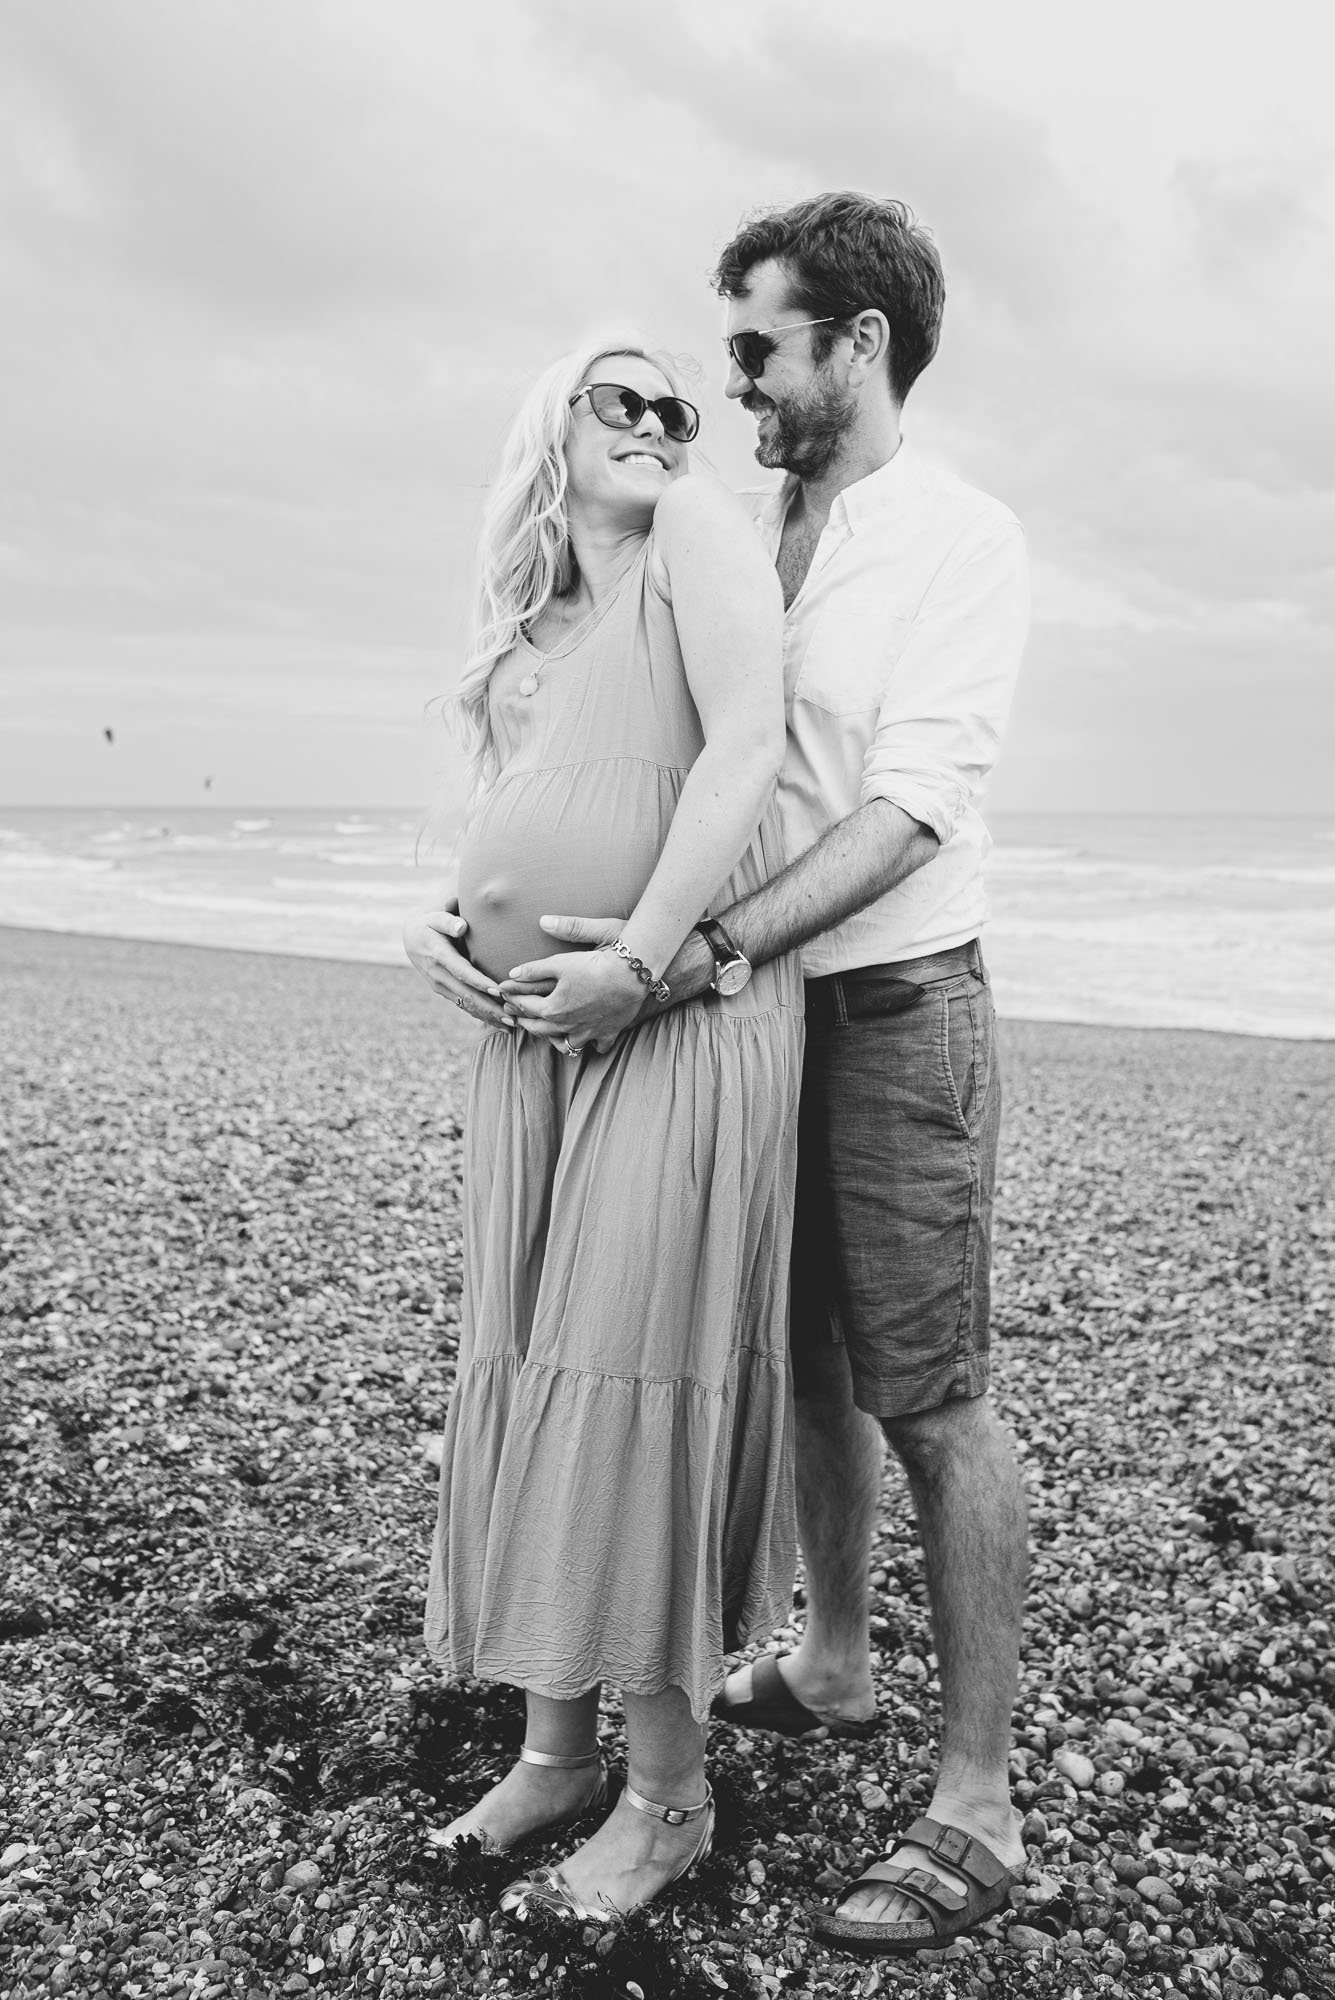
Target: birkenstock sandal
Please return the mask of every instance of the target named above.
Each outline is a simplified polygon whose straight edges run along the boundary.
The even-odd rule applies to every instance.
[[[780,1673],[778,1656],[767,1653],[751,1663],[750,1697],[730,1703],[722,1690],[711,1705],[711,1715],[736,1727],[767,1730],[789,1737],[800,1737],[823,1728],[833,1736],[867,1737],[877,1728],[877,1718],[861,1721],[828,1720],[802,1703],[793,1693]]]
[[[923,1867],[899,1868],[889,1859],[872,1867],[845,1891],[845,1896],[862,1885],[886,1884],[911,1897],[924,1912],[922,1919],[896,1922],[861,1921],[822,1909],[811,1911],[812,1932],[823,1942],[875,1954],[892,1954],[939,1948],[1005,1907],[1015,1875],[979,1839],[928,1817],[920,1817],[896,1842],[894,1851],[908,1843],[922,1847],[969,1884],[963,1893]]]

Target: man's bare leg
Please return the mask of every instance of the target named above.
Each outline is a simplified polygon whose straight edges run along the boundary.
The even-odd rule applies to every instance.
[[[1027,1506],[1011,1442],[985,1396],[884,1423],[886,1436],[904,1464],[917,1507],[942,1693],[942,1754],[929,1815],[977,1837],[1007,1866],[1023,1863],[1018,1817],[1010,1804],[1008,1760],[1026,1576]],[[864,1922],[912,1922],[922,1917],[920,1905],[886,1885],[854,1891],[840,1913]],[[894,1853],[897,1865],[927,1868],[959,1889],[966,1886],[918,1846],[903,1846]]]
[[[784,1658],[781,1673],[796,1699],[830,1722],[869,1720],[875,1710],[869,1653],[867,1578],[883,1459],[883,1444],[878,1425],[854,1406],[846,1349],[832,1343],[804,1361],[804,1378],[796,1402],[796,1477],[798,1528],[806,1569],[806,1621],[797,1650]],[[724,1694],[733,1702],[749,1697],[749,1666],[731,1677]]]

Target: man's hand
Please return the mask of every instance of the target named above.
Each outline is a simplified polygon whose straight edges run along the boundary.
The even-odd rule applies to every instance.
[[[622,918],[586,918],[555,915],[539,917],[539,924],[544,932],[566,945],[596,947],[610,943],[622,930],[626,920]]]
[[[455,910],[434,909],[410,917],[403,928],[404,950],[415,969],[439,995],[453,1001],[475,1019],[487,1025],[512,1029],[513,1023],[502,1008],[499,986],[473,965],[457,942],[466,935],[467,923]]]

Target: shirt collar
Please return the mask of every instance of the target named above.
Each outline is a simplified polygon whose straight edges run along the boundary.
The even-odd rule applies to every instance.
[[[906,440],[902,439],[892,458],[871,473],[841,491],[831,508],[830,525],[854,531],[898,503],[916,480],[918,460]],[[765,495],[758,512],[766,534],[776,545],[790,504],[800,481],[790,473],[779,486]]]
[[[831,520],[845,519],[853,531],[898,504],[916,479],[916,456],[903,438],[891,459],[871,473],[842,490],[831,509]]]

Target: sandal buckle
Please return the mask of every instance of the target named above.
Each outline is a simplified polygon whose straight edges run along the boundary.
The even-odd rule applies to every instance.
[[[966,1860],[973,1843],[971,1837],[958,1828],[943,1826],[931,1845],[930,1851],[947,1862],[958,1865]]]
[[[918,1892],[932,1893],[942,1887],[937,1877],[925,1870],[918,1868],[897,1871],[899,1886],[911,1893]]]

